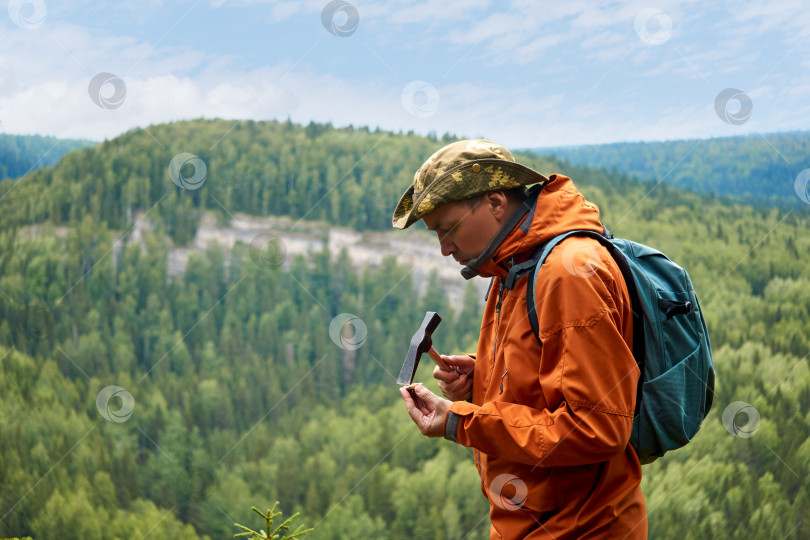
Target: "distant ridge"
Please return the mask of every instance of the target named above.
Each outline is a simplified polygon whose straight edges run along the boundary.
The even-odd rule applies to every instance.
[[[748,203],[795,207],[803,204],[796,195],[794,188],[795,179],[800,172],[810,167],[810,131],[798,131],[722,138],[685,140],[658,142],[635,142],[532,149],[532,153],[544,156],[553,156],[572,164],[613,170],[645,180],[663,181],[677,188],[700,192],[734,196]]]
[[[61,139],[53,137],[34,135],[16,135],[0,134],[0,180],[8,178],[17,178],[35,169],[56,164],[63,155],[70,151],[96,145],[94,141],[74,139]]]

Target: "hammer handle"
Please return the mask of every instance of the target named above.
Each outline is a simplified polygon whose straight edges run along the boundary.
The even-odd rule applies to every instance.
[[[431,357],[439,367],[446,371],[453,371],[442,359],[438,352],[432,347],[428,350],[428,353]]]

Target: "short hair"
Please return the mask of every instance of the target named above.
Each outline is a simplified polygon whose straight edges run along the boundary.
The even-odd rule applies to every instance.
[[[525,186],[517,186],[519,187],[501,190],[492,190],[495,191],[502,191],[509,202],[523,202],[527,197],[527,190]],[[484,192],[469,198],[458,201],[465,203],[470,209],[477,207],[489,192]]]

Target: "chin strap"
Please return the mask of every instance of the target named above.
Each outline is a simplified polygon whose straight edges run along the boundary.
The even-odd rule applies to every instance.
[[[515,227],[530,211],[533,215],[537,201],[537,197],[546,183],[533,186],[529,189],[528,196],[506,221],[502,227],[488,245],[482,254],[469,262],[461,271],[461,275],[468,280],[480,274],[477,268],[490,259],[503,241]]]

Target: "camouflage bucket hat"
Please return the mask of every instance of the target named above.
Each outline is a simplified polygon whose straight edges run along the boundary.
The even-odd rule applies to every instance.
[[[434,153],[416,172],[413,183],[402,196],[393,214],[392,223],[394,228],[405,229],[439,206],[473,197],[489,191],[502,190],[548,181],[546,177],[531,169],[515,162],[513,155],[506,148],[491,141],[477,139],[460,141],[448,145]]]

